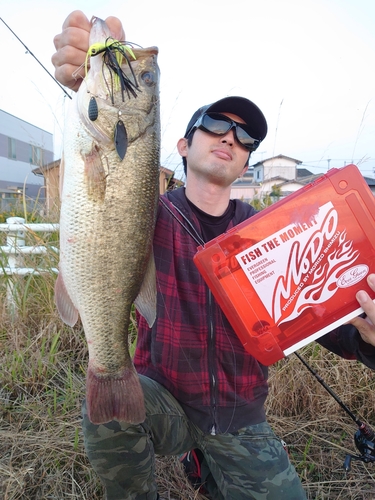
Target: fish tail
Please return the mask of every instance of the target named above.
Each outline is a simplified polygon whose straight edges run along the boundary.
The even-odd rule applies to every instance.
[[[133,424],[139,424],[145,420],[145,415],[144,396],[138,375],[133,366],[126,368],[119,376],[107,376],[99,375],[89,366],[88,368],[86,382],[86,399],[88,415],[90,421],[95,424],[102,424],[114,420],[124,421]]]

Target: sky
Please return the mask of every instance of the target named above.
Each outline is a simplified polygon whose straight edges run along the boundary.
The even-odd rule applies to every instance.
[[[365,176],[375,177],[375,2],[370,0],[193,0],[182,2],[167,0],[108,1],[89,0],[19,0],[15,2],[0,0],[0,16],[50,73],[54,73],[51,57],[54,51],[53,36],[60,32],[66,16],[74,10],[82,10],[90,19],[93,15],[103,18],[112,15],[122,20],[128,40],[145,47],[155,45],[159,47],[162,148],[161,164],[181,175],[181,160],[176,149],[177,140],[183,136],[187,124],[195,109],[229,95],[239,95],[249,98],[261,108],[268,122],[268,135],[250,159],[250,164],[281,154],[298,160],[313,173],[324,173],[329,169],[355,162]],[[55,160],[61,157],[65,110],[70,100],[56,83],[0,20],[0,34],[2,42],[2,66],[0,84],[0,109],[54,134]]]

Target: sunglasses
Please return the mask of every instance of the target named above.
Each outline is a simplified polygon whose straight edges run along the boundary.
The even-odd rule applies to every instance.
[[[260,140],[255,139],[249,134],[249,128],[246,124],[238,123],[226,116],[219,113],[204,113],[194,124],[186,135],[188,135],[194,128],[199,129],[212,134],[220,136],[227,134],[230,130],[234,129],[234,137],[241,145],[249,151],[255,151],[258,147],[260,143]]]

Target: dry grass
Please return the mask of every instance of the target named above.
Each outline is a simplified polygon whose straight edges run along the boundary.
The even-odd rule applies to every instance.
[[[85,456],[80,427],[80,407],[84,392],[84,371],[87,355],[83,333],[79,329],[71,330],[59,324],[59,329],[42,324],[40,331],[30,331],[28,324],[20,324],[20,318],[16,326],[10,322],[2,322],[1,338],[0,410],[1,414],[0,435],[0,498],[5,500],[76,499],[98,500],[103,498],[102,488]],[[176,457],[166,457],[158,459],[157,472],[160,493],[167,498],[184,498],[188,500],[204,499],[189,484]]]
[[[80,327],[73,329],[65,327],[56,315],[53,303],[53,272],[43,276],[16,280],[18,315],[13,319],[9,316],[5,302],[6,279],[0,279],[0,500],[42,500],[53,499],[98,500],[103,498],[102,488],[85,456],[80,427],[80,406],[83,395],[87,352],[83,333]],[[342,499],[365,500],[375,499],[375,465],[353,462],[351,473],[345,474],[343,464],[347,452],[357,454],[353,439],[356,426],[293,354],[289,360],[280,362],[271,368],[271,388],[267,406],[268,418],[278,435],[288,443],[291,458],[301,477],[310,500]],[[375,425],[375,374],[358,363],[344,361],[313,344],[304,349],[304,357],[360,419]],[[160,457],[157,462],[157,478],[160,494],[165,498],[189,500],[205,500],[189,485],[177,457]],[[52,252],[48,266],[56,267],[56,257]]]
[[[354,443],[354,434],[358,427],[349,416],[300,362],[296,356],[292,355],[288,358],[271,367],[270,386],[270,394],[267,404],[268,419],[275,431],[288,445],[291,458],[303,482],[309,498],[314,500],[333,499],[373,500],[375,496],[375,464],[368,464],[358,461],[352,461],[350,473],[345,473],[343,464],[347,454],[359,455]],[[306,347],[302,353],[304,358],[358,418],[372,425],[375,421],[375,373],[357,362],[343,360],[314,343]]]

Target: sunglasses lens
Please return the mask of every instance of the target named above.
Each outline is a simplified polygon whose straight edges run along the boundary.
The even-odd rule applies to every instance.
[[[242,125],[237,125],[236,129],[236,133],[238,141],[242,144],[247,147],[249,147],[253,145],[255,141],[254,140],[241,126]]]
[[[221,135],[225,134],[234,127],[235,129],[235,135],[239,143],[240,143],[246,148],[250,150],[256,149],[258,142],[250,136],[250,134],[244,129],[242,125],[238,123],[231,120],[231,119],[219,114],[206,114],[202,117],[200,126],[207,131],[214,134]]]
[[[203,116],[202,123],[203,127],[207,129],[210,132],[219,135],[223,135],[227,133],[231,128],[232,125],[231,122],[226,121],[222,119],[211,116],[207,114]]]

